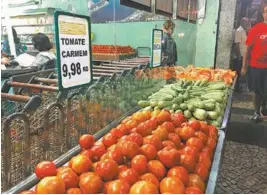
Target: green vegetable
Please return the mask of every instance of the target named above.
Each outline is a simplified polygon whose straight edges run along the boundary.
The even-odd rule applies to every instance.
[[[204,109],[205,107],[205,103],[201,101],[196,101],[194,104],[195,107],[197,108]]]
[[[172,104],[172,101],[159,101],[158,104],[159,107],[162,108],[169,106],[173,105]]]
[[[183,96],[184,101],[185,100],[189,98],[189,93],[186,91]]]
[[[160,110],[162,109],[158,106],[154,107],[154,110]]]
[[[150,103],[151,108],[152,107],[156,107],[158,105],[158,101],[156,100],[151,100]]]
[[[181,103],[183,104],[180,104],[180,109],[182,110],[186,110],[187,109],[187,105],[185,103]]]
[[[176,113],[183,113],[183,111],[179,109],[174,112]]]
[[[138,102],[138,105],[143,108],[148,107],[146,106],[150,106],[150,102],[148,101],[142,101],[142,100]]]
[[[214,90],[212,89],[217,90],[221,90],[226,88],[227,87],[225,83],[223,82],[220,82],[216,83],[212,83],[208,85],[207,89],[212,90],[210,89]]]
[[[179,109],[179,105],[177,104],[173,104],[172,107],[173,110],[175,110]]]
[[[153,111],[153,108],[150,106],[145,107],[143,110],[146,111]]]
[[[217,112],[213,111],[207,111],[208,118],[214,120],[215,120],[219,117],[218,116]]]
[[[193,112],[195,109],[194,105],[192,104],[188,104],[187,106],[189,111]]]
[[[192,117],[188,120],[191,121],[196,121],[196,118]]]
[[[187,118],[191,118],[192,116],[191,112],[189,110],[185,110],[184,112],[184,116]]]
[[[194,113],[193,114],[196,119],[201,120],[206,120],[207,116],[207,112],[205,110],[201,109],[196,109]]]
[[[178,104],[182,103],[183,99],[183,97],[180,96],[176,97],[176,98],[172,100],[172,102]]]
[[[205,110],[211,111],[214,110],[215,106],[215,104],[210,102],[204,104],[206,105],[204,106]]]

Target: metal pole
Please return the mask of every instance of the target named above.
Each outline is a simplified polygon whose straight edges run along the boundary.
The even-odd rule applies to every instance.
[[[13,35],[11,22],[9,14],[8,1],[9,0],[4,0],[3,3],[3,9],[4,7],[3,11],[5,14],[6,26],[8,34],[8,43],[10,48],[10,52],[15,58],[16,56],[16,51],[14,42],[14,38]]]

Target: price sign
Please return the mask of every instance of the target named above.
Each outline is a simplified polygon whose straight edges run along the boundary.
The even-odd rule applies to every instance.
[[[160,66],[162,61],[162,43],[163,35],[163,31],[158,29],[153,29],[152,34],[152,50],[151,61],[150,66],[151,68]]]
[[[88,16],[84,16],[75,14],[58,11],[56,11],[54,15],[55,21],[55,32],[57,56],[57,61],[59,84],[59,90],[69,89],[82,86],[88,84],[92,81],[92,73],[91,40],[90,18]]]

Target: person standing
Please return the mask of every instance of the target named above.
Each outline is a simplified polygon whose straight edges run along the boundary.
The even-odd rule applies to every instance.
[[[250,29],[246,42],[246,49],[243,60],[242,71],[242,75],[245,75],[247,71],[247,63],[249,60],[251,79],[251,85],[253,93],[253,101],[255,112],[251,119],[251,120],[255,122],[259,122],[262,120],[261,115],[267,116],[267,4],[262,9],[263,22],[260,22]]]
[[[234,71],[236,71],[237,75],[238,75],[236,83],[236,90],[238,93],[240,89],[239,84],[240,76],[242,65],[242,61],[246,48],[246,44],[245,44],[247,37],[247,32],[250,26],[250,23],[248,18],[243,18],[241,21],[239,28],[238,27],[235,31],[234,40],[234,45],[235,53],[233,61],[234,65],[233,66]]]

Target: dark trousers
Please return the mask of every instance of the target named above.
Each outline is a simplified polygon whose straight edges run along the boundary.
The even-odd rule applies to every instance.
[[[240,59],[236,58],[234,59],[233,60],[233,70],[236,71],[236,72],[238,76],[236,82],[236,88],[235,88],[238,92],[239,90],[240,78],[241,74],[242,64],[243,58]]]

